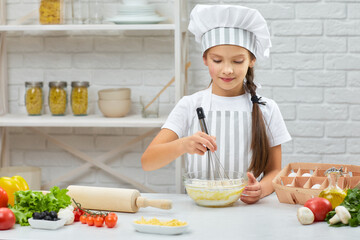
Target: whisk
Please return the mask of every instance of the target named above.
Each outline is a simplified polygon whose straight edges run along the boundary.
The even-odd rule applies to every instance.
[[[210,180],[229,180],[229,176],[228,176],[217,155],[216,152],[211,152],[207,147],[207,153],[206,151],[207,157],[207,165],[206,178]],[[208,131],[207,126],[205,120],[205,115],[202,107],[200,107],[196,109],[202,132],[208,134]]]

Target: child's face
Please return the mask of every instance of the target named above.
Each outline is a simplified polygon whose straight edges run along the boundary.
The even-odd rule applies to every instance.
[[[243,84],[248,68],[254,66],[256,60],[251,58],[248,50],[239,46],[231,45],[219,45],[209,49],[203,58],[205,66],[208,66],[210,75],[211,75],[213,82],[213,93],[220,96],[236,96],[244,93]]]

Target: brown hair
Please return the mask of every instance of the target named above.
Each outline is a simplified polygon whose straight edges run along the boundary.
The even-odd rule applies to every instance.
[[[260,108],[258,103],[253,103],[252,114],[252,139],[251,143],[252,155],[252,160],[250,165],[248,171],[253,171],[255,177],[258,177],[265,169],[268,161],[269,153],[269,148],[270,148],[266,130],[266,124],[263,118],[262,112]],[[251,96],[255,96],[257,87],[254,83],[254,73],[253,68],[249,67],[246,76],[246,81],[245,88],[250,92]],[[253,59],[256,57],[250,52],[250,58]]]

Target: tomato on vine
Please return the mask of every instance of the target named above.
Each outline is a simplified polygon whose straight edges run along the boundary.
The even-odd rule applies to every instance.
[[[85,215],[81,215],[80,218],[80,222],[83,224],[87,224],[87,220],[86,222],[87,216]]]
[[[94,223],[96,227],[102,227],[104,223],[104,217],[100,216],[102,215],[97,215],[94,219]]]
[[[108,215],[114,216],[115,219],[118,220],[118,218],[117,214],[113,212],[109,212]]]
[[[94,224],[94,217],[90,215],[91,216],[87,216],[86,221],[86,222],[89,226],[93,226]]]
[[[112,214],[108,214],[105,218],[105,223],[108,228],[112,228],[116,225],[117,221],[117,215],[116,217]]]

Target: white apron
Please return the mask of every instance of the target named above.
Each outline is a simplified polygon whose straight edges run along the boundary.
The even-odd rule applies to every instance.
[[[252,153],[250,148],[251,140],[251,135],[252,117],[251,112],[229,111],[212,111],[211,107],[212,99],[212,90],[210,86],[208,91],[204,94],[201,104],[205,114],[205,119],[210,136],[216,136],[217,150],[217,154],[223,167],[227,171],[247,172],[251,162]],[[186,165],[185,167],[187,172],[207,171],[207,153],[202,156],[195,154],[187,154]],[[201,131],[200,124],[196,112],[195,113],[188,131],[188,137],[199,131]],[[257,178],[260,180],[263,174],[262,174]]]

